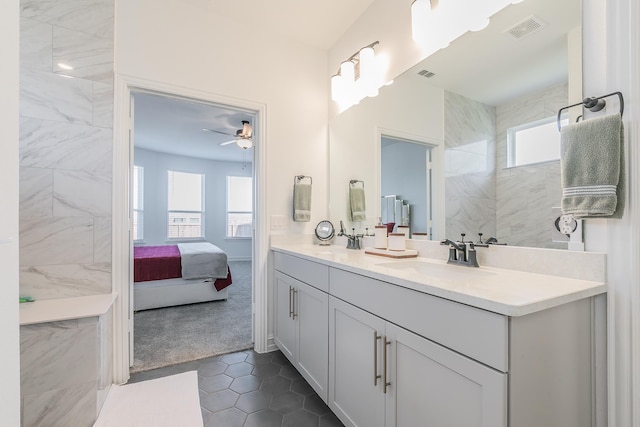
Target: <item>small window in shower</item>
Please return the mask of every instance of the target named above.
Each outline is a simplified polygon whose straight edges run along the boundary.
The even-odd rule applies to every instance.
[[[556,116],[543,119],[507,129],[507,167],[515,167],[547,162],[560,160],[560,133],[557,128]],[[562,125],[568,124],[568,119],[561,120]]]

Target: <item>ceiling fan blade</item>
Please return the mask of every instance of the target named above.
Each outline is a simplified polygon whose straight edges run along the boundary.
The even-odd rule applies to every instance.
[[[206,128],[202,128],[203,131],[212,132],[224,135],[231,136],[235,136],[235,134],[227,133],[229,132],[224,132],[212,129]]]
[[[232,140],[220,143],[219,146],[224,146],[235,143],[236,142],[235,138],[234,140]]]

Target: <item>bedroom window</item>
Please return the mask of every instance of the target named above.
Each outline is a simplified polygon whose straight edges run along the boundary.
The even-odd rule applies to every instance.
[[[252,177],[227,176],[227,238],[251,238],[253,233],[253,188]]]
[[[200,174],[189,173],[173,171],[168,171],[168,239],[180,240],[189,239],[200,239],[204,237],[204,229],[203,225],[204,211],[203,195],[204,187],[204,175]]]
[[[132,199],[133,211],[132,237],[134,242],[142,242],[144,237],[143,231],[144,217],[144,168],[141,166],[134,165],[133,170],[133,195]]]

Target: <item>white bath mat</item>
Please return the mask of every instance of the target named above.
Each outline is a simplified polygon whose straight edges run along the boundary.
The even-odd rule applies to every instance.
[[[191,371],[185,373],[121,386],[113,385],[110,391],[94,427],[203,427],[203,422],[199,399],[197,371]]]

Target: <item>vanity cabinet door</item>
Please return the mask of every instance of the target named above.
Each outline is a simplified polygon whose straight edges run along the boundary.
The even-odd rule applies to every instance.
[[[378,427],[384,426],[385,417],[384,396],[382,384],[382,338],[385,326],[384,320],[334,297],[329,297],[329,406],[345,426]]]
[[[327,402],[328,366],[328,294],[276,270],[275,281],[275,315],[274,338],[275,343],[322,399]]]
[[[293,304],[294,314],[297,325],[296,339],[297,343],[297,360],[295,365],[299,371],[325,403],[327,402],[328,362],[328,294],[308,285],[296,281]]]
[[[388,358],[388,379],[390,383],[386,397],[386,427],[425,426],[470,427],[506,427],[507,411],[507,374],[499,372],[395,325],[387,322],[386,327],[386,335]]]
[[[296,323],[293,317],[293,291],[295,284],[294,279],[276,270],[275,275],[275,311],[274,340],[277,346],[290,361],[295,365],[297,356],[296,351]]]

